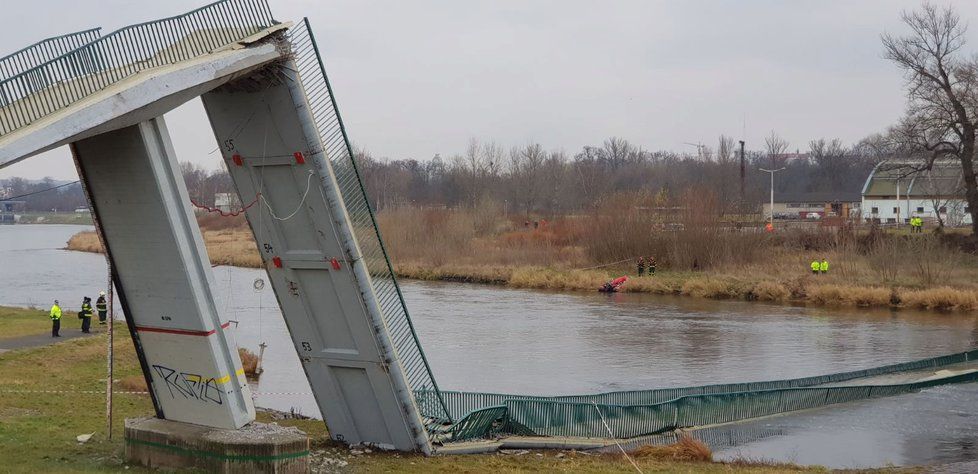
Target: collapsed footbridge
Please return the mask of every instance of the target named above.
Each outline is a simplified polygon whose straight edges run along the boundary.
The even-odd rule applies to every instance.
[[[0,59],[0,168],[69,144],[114,273],[114,280],[158,418],[235,430],[253,421],[256,413],[227,316],[214,301],[215,282],[163,114],[200,96],[247,218],[296,349],[330,433],[335,440],[431,454],[438,446],[474,439],[527,436],[611,439],[640,437],[858,400],[907,393],[936,385],[975,381],[977,351],[847,373],[791,380],[552,397],[444,391],[438,387],[415,332],[378,229],[308,19],[293,24],[276,21],[264,0],[223,0],[176,17],[131,26],[103,36],[97,28],[45,40]]]

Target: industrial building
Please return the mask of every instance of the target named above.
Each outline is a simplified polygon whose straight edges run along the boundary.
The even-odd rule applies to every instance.
[[[879,163],[869,175],[862,190],[862,216],[864,221],[895,224],[907,223],[911,217],[918,216],[935,226],[939,218],[947,226],[967,225],[971,223],[968,205],[965,199],[961,165],[958,160],[936,160],[928,170],[918,170],[924,162],[907,160],[892,160]]]

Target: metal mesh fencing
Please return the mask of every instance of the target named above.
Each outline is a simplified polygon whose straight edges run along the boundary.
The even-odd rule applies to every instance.
[[[144,70],[195,58],[259,32],[276,24],[265,0],[222,0],[178,16],[129,26],[94,40],[0,81],[0,136],[17,130]]]
[[[776,389],[759,391],[696,395],[692,395],[657,404],[628,406],[565,402],[546,400],[507,400],[506,405],[510,419],[539,435],[599,438],[630,438],[655,434],[682,428],[713,425],[861,400],[911,393],[934,386],[978,381],[978,371],[926,381],[900,384]]]
[[[485,434],[499,433],[607,438],[629,438],[666,432],[680,428],[718,424],[859,400],[909,393],[931,386],[978,381],[978,371],[920,382],[891,384],[826,386],[872,377],[944,367],[978,359],[978,350],[854,371],[793,379],[648,390],[622,391],[596,394],[546,397],[492,393],[441,391],[440,398],[454,418],[463,420],[483,407],[506,406],[506,419],[501,428]],[[434,396],[429,390],[415,394],[419,400],[432,400]]]
[[[452,421],[441,397],[407,310],[362,183],[359,171],[317,46],[307,18],[290,31],[289,36],[295,61],[308,104],[320,134],[325,153],[331,164],[364,262],[396,355],[395,363],[399,363],[420,412],[423,416],[445,422]],[[475,409],[485,408],[489,405],[481,405]]]
[[[95,28],[77,32],[71,33],[43,40],[8,55],[0,59],[0,80],[4,80],[33,69],[49,61],[76,49],[100,37],[101,28]],[[37,77],[38,81],[43,78]]]
[[[800,388],[851,381],[863,378],[940,367],[948,365],[978,360],[978,350],[959,353],[914,361],[839,373],[783,380],[737,383],[645,390],[619,391],[585,395],[535,396],[495,393],[449,391],[441,391],[440,394],[450,414],[456,418],[482,407],[507,404],[509,400],[526,400],[589,404],[594,403],[609,405],[647,405],[660,403],[691,395],[721,394],[740,392],[754,392],[777,389]],[[422,398],[428,394],[420,394]]]

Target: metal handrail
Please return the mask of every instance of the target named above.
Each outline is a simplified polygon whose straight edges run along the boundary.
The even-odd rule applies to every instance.
[[[1,81],[0,92],[0,136],[15,131],[143,70],[188,60],[250,36],[276,24],[266,0],[220,0],[181,15],[127,26]]]
[[[44,39],[5,56],[0,59],[0,80],[4,80],[34,68],[100,38],[101,27],[89,29]]]

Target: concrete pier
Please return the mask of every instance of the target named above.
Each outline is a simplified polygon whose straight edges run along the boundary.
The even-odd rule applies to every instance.
[[[234,430],[214,428],[154,418],[136,418],[125,420],[125,454],[127,461],[147,467],[168,469],[189,468],[201,469],[210,472],[233,473],[245,472],[304,473],[309,472],[309,438],[296,428],[283,427],[273,424],[253,423],[243,428]]]

